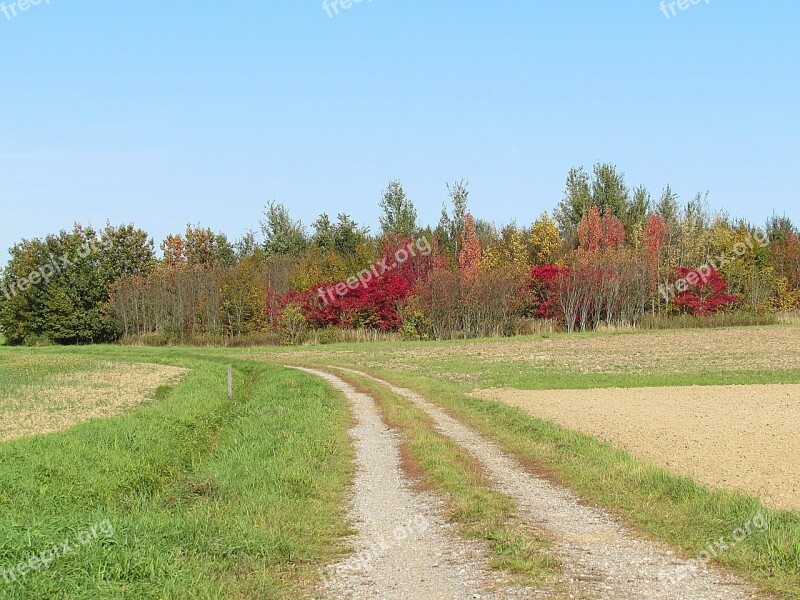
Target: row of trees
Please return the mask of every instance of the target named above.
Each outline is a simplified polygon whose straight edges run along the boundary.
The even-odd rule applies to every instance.
[[[11,258],[0,279],[0,329],[11,344],[50,342],[66,344],[104,342],[117,339],[120,333],[115,320],[107,310],[110,288],[115,282],[138,276],[148,276],[158,266],[153,250],[153,243],[143,231],[129,225],[117,227],[108,226],[101,231],[77,226],[71,231],[48,236],[44,239],[24,240],[11,249]]]
[[[567,330],[638,324],[645,315],[710,314],[726,309],[759,313],[797,309],[800,298],[800,237],[790,219],[772,216],[763,230],[708,209],[706,198],[699,194],[683,206],[668,186],[656,201],[643,186],[630,190],[614,165],[597,164],[591,173],[575,168],[568,174],[564,198],[551,216],[544,212],[529,228],[513,223],[500,227],[470,215],[468,182],[460,181],[447,186],[448,198],[436,227],[421,227],[415,208],[399,181],[390,182],[380,199],[380,232],[374,235],[346,214],[320,216],[309,229],[293,218],[285,206],[274,202],[267,204],[259,233],[249,232],[236,242],[210,229],[189,225],[183,233],[170,235],[160,244],[160,257],[147,234],[131,225],[94,230],[76,226],[73,231],[18,243],[0,280],[0,327],[10,343],[83,343],[111,341],[124,337],[174,341],[215,340],[273,333],[298,342],[308,329],[364,328],[399,332],[416,339],[514,334],[523,319],[556,319]],[[365,284],[346,286],[346,293],[320,299],[319,289],[332,289],[374,265],[385,265]],[[428,251],[397,262],[398,252],[422,240]],[[61,264],[45,277],[30,277],[45,264]]]

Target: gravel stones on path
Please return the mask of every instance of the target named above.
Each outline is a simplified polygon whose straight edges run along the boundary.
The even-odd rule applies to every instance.
[[[356,423],[350,432],[355,442],[357,469],[354,485],[352,515],[357,533],[351,541],[356,553],[340,563],[329,567],[324,574],[324,584],[317,597],[359,599],[386,598],[399,600],[550,597],[533,591],[509,587],[502,574],[490,570],[487,565],[488,551],[481,542],[462,540],[443,519],[440,503],[430,495],[416,492],[400,467],[400,434],[386,427],[371,397],[358,391],[334,375],[317,370],[299,369],[323,379],[346,396],[351,404]]]
[[[678,557],[666,545],[645,540],[601,510],[583,505],[573,492],[530,474],[514,459],[506,455],[495,445],[456,420],[415,392],[351,369],[340,369],[375,381],[415,404],[433,419],[439,432],[462,446],[483,465],[499,491],[509,494],[518,502],[523,518],[549,532],[554,541],[554,552],[563,565],[565,583],[573,597],[621,599],[736,600],[764,597],[749,584],[733,576],[699,562]]]

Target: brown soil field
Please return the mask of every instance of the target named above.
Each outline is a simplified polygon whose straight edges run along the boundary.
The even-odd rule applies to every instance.
[[[7,408],[0,412],[0,442],[33,435],[51,433],[63,430],[90,419],[113,417],[146,401],[159,386],[176,384],[188,371],[187,369],[150,364],[120,364],[105,362],[99,365],[98,370],[88,373],[56,377],[48,385],[21,387],[14,398],[5,402]]]
[[[710,386],[549,391],[526,391],[506,389],[482,390],[474,394],[480,398],[510,404],[544,420],[602,439],[640,459],[665,468],[678,475],[686,476],[712,489],[734,489],[759,497],[769,507],[800,511],[800,454],[797,447],[800,442],[800,385],[742,385],[738,386]]]

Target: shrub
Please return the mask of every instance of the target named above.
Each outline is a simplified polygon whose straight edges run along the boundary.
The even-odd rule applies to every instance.
[[[290,304],[283,309],[279,318],[279,327],[283,334],[285,342],[292,345],[298,345],[303,343],[308,329],[308,322],[301,305],[297,304]]]
[[[719,270],[714,269],[708,274],[701,277],[695,269],[677,268],[675,272],[678,280],[687,282],[688,288],[676,295],[675,302],[678,306],[683,307],[695,316],[709,316],[738,301],[737,297],[727,294],[728,284]],[[697,281],[693,284],[689,282]]]

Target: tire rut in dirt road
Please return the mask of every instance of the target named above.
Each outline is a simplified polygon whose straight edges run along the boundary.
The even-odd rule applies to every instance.
[[[439,432],[462,446],[481,463],[500,491],[509,494],[518,502],[522,515],[532,523],[549,531],[554,539],[553,551],[562,562],[567,583],[571,593],[584,597],[623,599],[734,600],[766,597],[742,580],[726,573],[677,556],[666,545],[645,540],[601,510],[583,505],[574,492],[532,475],[516,460],[506,455],[494,444],[476,433],[415,392],[361,372],[342,368],[336,369],[372,380],[414,404],[433,418]]]
[[[504,588],[502,579],[487,568],[487,550],[481,543],[462,540],[445,523],[436,499],[428,495],[415,492],[401,469],[400,449],[401,439],[398,433],[387,428],[380,416],[374,401],[370,396],[359,392],[338,377],[322,371],[300,368],[304,372],[320,377],[345,395],[351,404],[356,424],[349,432],[355,441],[357,466],[352,511],[357,533],[352,543],[357,551],[353,556],[327,569],[324,586],[317,597],[332,598],[451,599],[492,598],[531,598],[537,596],[529,591]]]

